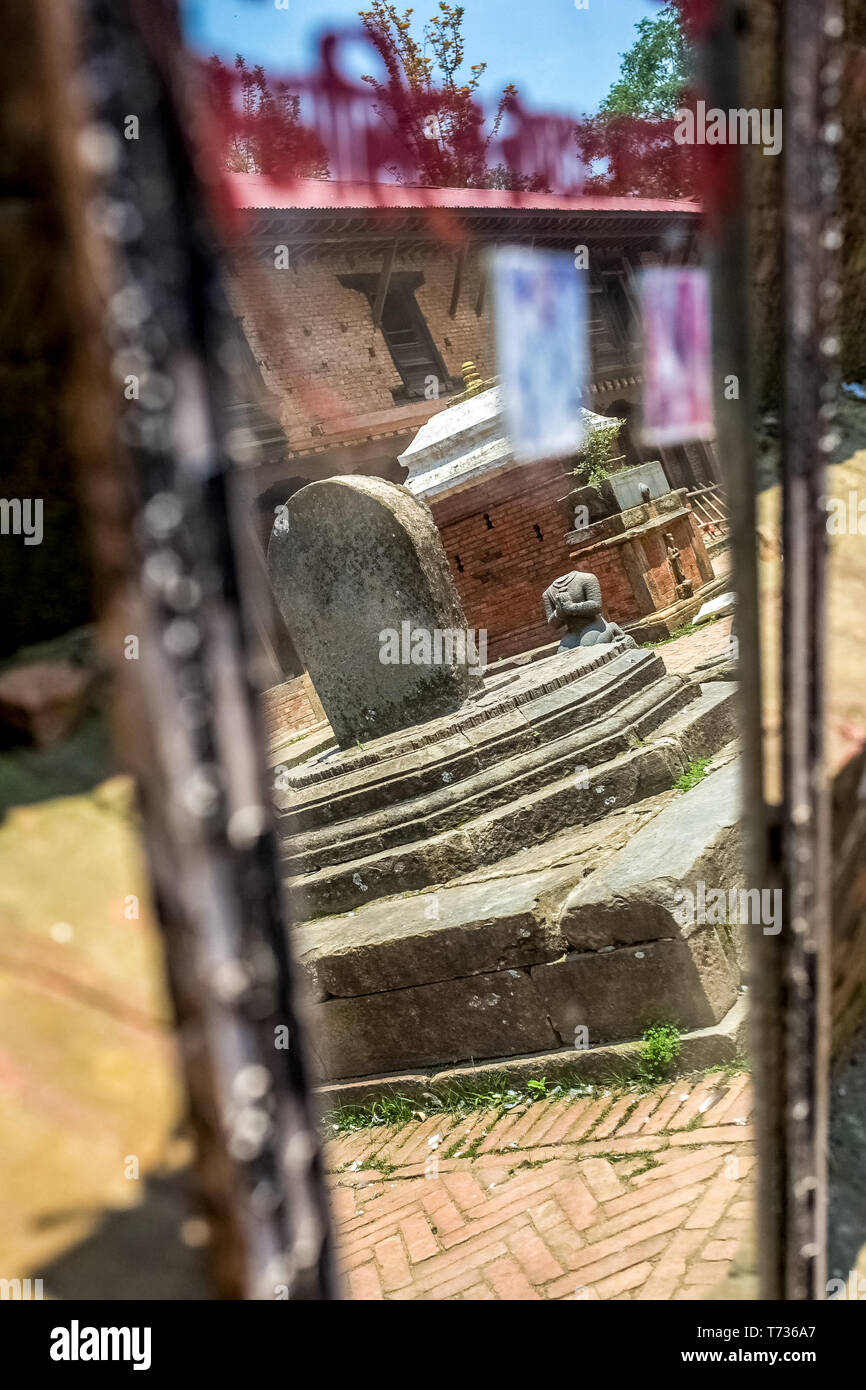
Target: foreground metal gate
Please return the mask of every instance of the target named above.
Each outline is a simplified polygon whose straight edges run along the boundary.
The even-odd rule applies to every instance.
[[[823,616],[827,530],[822,503],[825,464],[835,445],[832,432],[836,388],[839,223],[836,209],[839,84],[843,27],[839,0],[785,0],[779,7],[783,32],[781,105],[784,117],[782,240],[784,312],[782,327],[782,649],[781,806],[767,802],[768,769],[762,730],[761,634],[756,557],[756,480],[753,412],[748,385],[735,409],[718,394],[719,454],[725,463],[738,600],[737,625],[741,663],[741,731],[744,771],[743,830],[748,884],[782,890],[783,924],[780,936],[753,935],[750,996],[760,1155],[757,1252],[763,1298],[821,1299],[826,1290],[827,1108],[830,1027],[829,800],[824,754],[824,681]],[[748,329],[751,295],[746,216],[747,191],[741,150],[733,149],[718,209],[712,255],[715,274],[716,381],[736,369],[748,383],[754,358]],[[743,64],[751,8],[740,0],[722,0],[706,28],[703,53],[709,100],[723,110],[743,106]]]
[[[172,0],[85,0],[81,14],[82,78],[75,108],[64,70],[65,17],[47,0],[34,0],[49,72],[53,77],[55,155],[76,252],[72,294],[83,329],[74,384],[85,455],[82,476],[94,531],[94,552],[108,597],[105,632],[121,679],[132,673],[119,657],[122,630],[141,636],[140,683],[117,696],[121,744],[139,779],[155,892],[165,939],[199,1152],[199,1182],[211,1228],[215,1292],[231,1298],[331,1298],[337,1295],[327,1209],[282,910],[254,673],[256,587],[261,577],[233,523],[232,438],[228,427],[232,348],[206,199],[188,133],[187,68]],[[825,1266],[829,939],[827,790],[824,766],[822,613],[826,532],[821,499],[824,460],[831,450],[840,237],[834,204],[841,24],[839,0],[784,0],[784,252],[783,633],[782,806],[768,805],[763,747],[753,434],[750,395],[749,277],[742,150],[728,149],[723,192],[711,217],[718,380],[734,369],[742,382],[739,406],[718,402],[719,455],[725,467],[738,599],[748,884],[783,889],[784,930],[754,941],[751,996],[760,1130],[759,1254],[763,1297],[823,1298]],[[740,107],[749,6],[738,0],[706,1],[693,7],[702,19],[706,89],[713,106]],[[62,133],[78,126],[89,175],[71,158]],[[131,114],[139,121],[135,139],[121,137]],[[133,400],[123,396],[129,378],[142,386]]]
[[[235,496],[228,406],[236,363],[232,319],[224,301],[204,184],[195,171],[185,94],[189,75],[173,4],[88,0],[81,9],[79,82],[72,88],[60,66],[73,47],[50,0],[39,0],[44,42],[58,68],[54,120],[59,168],[76,256],[74,283],[79,334],[77,374],[69,385],[82,435],[82,477],[105,608],[105,648],[114,668],[119,749],[138,780],[156,907],[161,921],[198,1155],[198,1180],[215,1294],[234,1299],[317,1299],[337,1297],[328,1208],[283,913],[256,683],[255,612],[262,567],[252,563]],[[139,636],[141,660],[122,661],[123,632]],[[80,165],[59,141],[77,124]]]

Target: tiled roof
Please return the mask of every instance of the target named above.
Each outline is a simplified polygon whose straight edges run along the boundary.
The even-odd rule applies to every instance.
[[[302,179],[290,184],[278,184],[259,174],[230,173],[226,175],[233,205],[239,210],[307,210],[320,211],[429,208],[485,211],[528,210],[538,212],[611,212],[700,214],[702,205],[694,200],[603,196],[596,194],[569,197],[542,193],[518,193],[507,190],[462,188],[431,188],[382,183],[338,182],[322,179]]]

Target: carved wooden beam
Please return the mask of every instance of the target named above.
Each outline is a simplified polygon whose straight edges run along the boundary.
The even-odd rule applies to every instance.
[[[488,280],[488,271],[486,261],[482,260],[480,271],[480,275],[478,288],[475,305],[475,313],[479,318],[483,312],[485,302]]]
[[[449,317],[453,319],[456,313],[460,295],[468,251],[468,247],[464,245],[459,252],[456,264],[449,308]]]
[[[375,328],[379,328],[381,324],[381,317],[389,286],[397,248],[396,240],[389,245],[384,254],[373,309],[373,323]]]

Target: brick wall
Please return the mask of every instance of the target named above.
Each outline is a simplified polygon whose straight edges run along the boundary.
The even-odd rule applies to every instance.
[[[279,403],[280,421],[295,448],[320,435],[323,422],[395,408],[392,392],[403,387],[381,332],[373,326],[370,306],[364,294],[340,285],[340,274],[379,274],[381,257],[358,254],[304,264],[298,269],[276,269],[271,257],[243,263],[234,279],[231,295],[267,387]],[[468,259],[455,318],[448,316],[455,266],[455,255],[445,250],[420,257],[397,253],[392,270],[422,272],[424,279],[414,296],[449,375],[459,378],[463,362],[473,360],[485,378],[494,374],[495,368],[491,315],[488,303],[479,317],[475,312],[481,265],[475,256]]]
[[[619,516],[592,525],[582,546],[568,536],[570,503],[566,499],[574,481],[558,462],[517,467],[430,505],[466,615],[468,627],[488,630],[488,662],[551,642],[563,631],[547,625],[541,595],[555,577],[576,569],[596,574],[602,588],[604,617],[625,625],[676,602],[675,581],[668,562],[664,533],[672,533],[684,575],[697,591],[713,574],[701,537],[693,526],[691,514],[664,516],[658,529],[637,532],[622,544],[604,544],[621,526]]]
[[[552,641],[556,635],[547,625],[540,596],[553,579],[570,568],[565,537],[569,524],[566,498],[574,481],[559,462],[520,466],[438,502],[432,498],[431,506],[470,628],[488,630],[488,662]]]
[[[308,674],[304,672],[299,676],[284,682],[264,692],[263,705],[268,743],[271,747],[287,741],[294,735],[299,735],[327,721]]]
[[[575,570],[592,573],[598,578],[602,590],[603,614],[608,620],[623,624],[635,621],[648,610],[635,596],[632,580],[623,563],[625,546],[618,545],[609,547],[596,547],[587,552],[570,550],[564,572]],[[655,558],[650,546],[650,562]]]
[[[450,374],[459,377],[463,361],[472,360],[485,380],[497,372],[489,294],[485,298],[485,304],[480,315],[476,315],[475,308],[480,280],[480,261],[476,258],[469,259],[465,267],[460,296],[454,319],[448,313],[453,283],[455,262],[453,256],[441,255],[418,266],[424,271],[425,283],[416,291],[416,299],[425,317],[435,343]]]

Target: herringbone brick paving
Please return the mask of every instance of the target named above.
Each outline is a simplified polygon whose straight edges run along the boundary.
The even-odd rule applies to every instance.
[[[433,1114],[400,1127],[366,1128],[328,1141],[326,1152],[346,1295],[363,1300],[703,1299],[720,1283],[750,1225],[755,1157],[750,1117],[752,1098],[748,1077],[711,1074],[613,1098],[596,1087],[593,1095],[548,1098],[505,1111]]]

